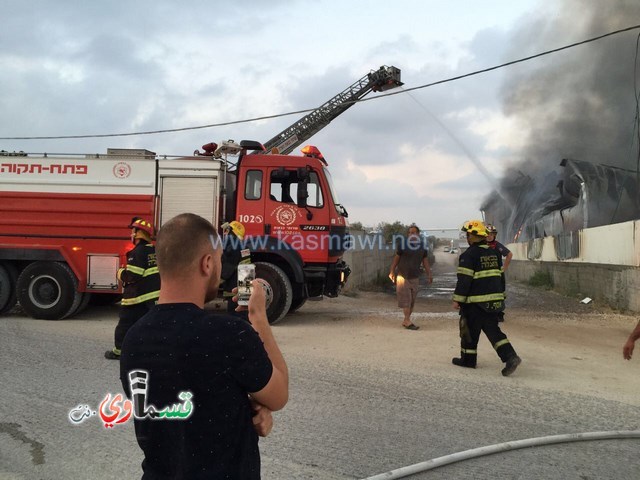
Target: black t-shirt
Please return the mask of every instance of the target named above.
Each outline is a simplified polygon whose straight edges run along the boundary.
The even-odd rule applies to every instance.
[[[146,406],[152,405],[158,410],[180,403],[179,394],[186,391],[191,392],[192,414],[186,419],[135,419],[135,431],[138,442],[145,456],[142,466],[144,472],[143,479],[209,479],[213,478],[246,479],[260,478],[260,462],[257,436],[252,425],[252,413],[247,393],[262,390],[272,376],[272,365],[257,332],[245,321],[230,316],[212,315],[192,304],[159,304],[131,327],[125,338],[120,363],[120,375],[124,391],[130,395],[129,372],[140,369],[148,372]]]

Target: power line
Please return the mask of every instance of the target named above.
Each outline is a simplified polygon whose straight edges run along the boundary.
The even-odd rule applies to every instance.
[[[585,44],[597,41],[607,37],[638,29],[640,29],[640,24],[614,31],[578,42],[494,66],[430,83],[410,88],[405,88],[401,90],[378,95],[374,97],[365,98],[351,101],[343,102],[343,105],[359,103],[405,93],[438,85],[451,82],[503,68]],[[0,140],[47,140],[93,138],[119,137],[158,134],[211,128],[253,122],[312,112],[317,108],[310,108],[291,112],[262,116],[239,120],[197,126],[136,132],[103,134],[81,135],[46,136],[10,137],[0,137]]]
[[[596,41],[604,38],[633,30],[640,29],[640,24],[634,26],[625,28],[585,40],[550,50],[498,65],[469,73],[457,76],[411,88],[404,88],[402,92],[391,92],[383,95],[379,95],[374,98],[379,98],[383,96],[389,96],[412,91],[450,82],[477,75],[502,68],[527,61],[578,46]],[[373,98],[360,100],[365,101],[373,99]]]

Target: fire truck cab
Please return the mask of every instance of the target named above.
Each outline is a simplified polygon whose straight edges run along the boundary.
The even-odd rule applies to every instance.
[[[340,203],[332,183],[327,163],[316,150],[308,149],[311,153],[301,157],[285,155],[244,155],[238,163],[237,197],[235,218],[244,224],[253,259],[257,263],[257,277],[271,279],[279,292],[280,307],[274,304],[272,315],[276,315],[276,309],[284,312],[297,310],[309,297],[337,296],[349,273],[349,267],[340,259],[347,247],[348,232],[347,211]],[[290,284],[277,280],[286,278]]]

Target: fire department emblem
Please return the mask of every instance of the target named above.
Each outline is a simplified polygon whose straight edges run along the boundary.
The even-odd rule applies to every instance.
[[[131,168],[130,165],[125,162],[118,162],[113,168],[113,173],[116,178],[128,178],[131,172]]]
[[[277,222],[282,225],[288,226],[294,223],[296,219],[297,213],[296,209],[291,206],[280,206],[274,210],[274,214]]]

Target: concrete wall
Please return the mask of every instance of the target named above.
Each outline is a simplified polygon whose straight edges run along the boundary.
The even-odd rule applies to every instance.
[[[393,255],[393,250],[388,250],[379,242],[366,242],[358,240],[365,238],[366,233],[359,231],[350,231],[354,238],[353,249],[347,251],[344,255],[344,259],[351,269],[351,273],[345,287],[344,291],[350,291],[374,282],[379,275],[386,277],[390,267]]]
[[[640,220],[632,221],[580,230],[566,235],[541,238],[526,242],[509,244],[508,248],[513,252],[514,260],[534,260],[556,262],[554,261],[619,265],[640,267]],[[567,259],[567,242],[574,243],[573,248],[575,255]]]
[[[560,262],[513,261],[512,262],[507,273],[507,281],[516,281],[527,282],[535,275],[540,272],[548,273],[553,283],[553,289],[561,293],[578,298],[590,297],[597,302],[608,305],[616,309],[640,312],[640,270],[636,267],[629,267],[613,265]]]
[[[554,290],[568,295],[588,297],[617,309],[640,312],[640,220],[581,230],[570,235],[543,238],[524,243],[509,244],[508,248],[515,254],[507,275],[508,280],[527,282],[536,274],[546,273],[552,281]]]

